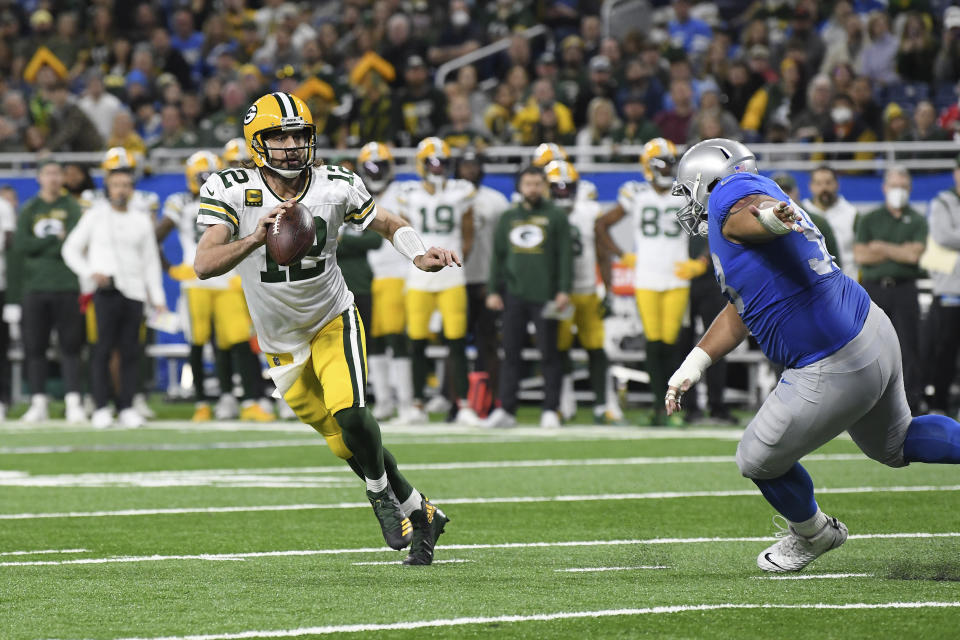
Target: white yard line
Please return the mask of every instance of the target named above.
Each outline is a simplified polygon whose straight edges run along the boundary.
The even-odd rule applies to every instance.
[[[354,485],[353,472],[346,464],[331,466],[290,467],[235,469],[162,470],[158,471],[35,475],[18,471],[0,471],[0,486],[29,487],[134,487],[141,488],[199,486],[206,487],[281,488],[317,488]],[[656,456],[611,458],[505,460],[408,464],[403,466],[404,471],[465,471],[469,470],[609,466],[634,466],[684,464],[734,464],[735,456]],[[861,454],[815,454],[805,457],[806,462],[873,462]],[[334,473],[335,478],[325,477]]]
[[[85,553],[89,552],[89,550],[80,548],[82,549],[57,549],[12,551],[0,552],[0,556],[21,556],[30,555],[53,554],[62,554]]]
[[[755,576],[754,579],[767,580],[804,580],[827,579],[841,579],[859,577],[875,577],[875,575],[870,573],[834,573],[830,574],[809,574],[795,575],[773,576]]]
[[[672,568],[668,566],[654,565],[650,565],[646,566],[614,567],[577,568],[555,569],[554,572],[580,573],[585,572],[598,572],[621,571],[644,570],[662,570]]]
[[[50,566],[129,563],[190,560],[241,560],[259,558],[365,554],[392,552],[388,547],[268,551],[264,552],[244,552],[220,554],[162,555],[138,556],[116,556],[101,558],[89,558],[55,561],[18,561],[0,562],[0,567],[29,566]],[[438,545],[436,549],[444,551],[460,551],[502,549],[585,547],[718,543],[768,542],[774,537],[717,537],[669,538],[547,542],[548,541],[475,544]],[[937,533],[917,532],[851,535],[848,539],[951,538],[960,537],[960,532]]]
[[[354,566],[379,566],[398,565],[402,565],[402,561],[373,561],[369,562],[356,562],[350,563]],[[463,559],[444,559],[440,560],[434,560],[432,564],[450,564],[467,563],[472,562],[471,560]]]
[[[449,627],[502,623],[547,622],[558,620],[618,617],[726,610],[802,609],[817,610],[865,610],[890,609],[960,608],[960,602],[931,602],[839,603],[784,604],[748,603],[733,603],[678,605],[585,611],[479,617],[467,617],[387,623],[314,626],[282,630],[260,630],[180,636],[123,638],[117,640],[240,640],[252,638],[277,638],[334,634]]]
[[[110,517],[196,514],[209,513],[232,513],[369,508],[369,502],[340,502],[336,503],[315,503],[275,505],[134,509],[102,511],[38,513],[16,513],[0,514],[0,520],[24,520],[48,518]],[[440,498],[435,501],[441,505],[460,505],[586,502],[604,501],[734,497],[758,496],[755,489],[743,490],[631,493],[572,495]],[[817,490],[817,494],[905,493],[920,492],[960,491],[960,485],[918,485],[910,486],[823,488]]]

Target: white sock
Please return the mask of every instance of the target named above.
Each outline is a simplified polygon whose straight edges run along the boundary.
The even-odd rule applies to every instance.
[[[404,515],[408,517],[415,511],[419,510],[421,507],[422,496],[415,487],[413,490],[409,497],[400,505]]]
[[[796,523],[791,522],[790,524],[794,531],[798,534],[805,537],[812,537],[822,529],[828,522],[827,516],[818,508],[817,512],[809,519],[802,522]]]
[[[366,478],[367,490],[376,493],[384,491],[388,486],[388,481],[385,471],[380,478],[376,479]]]
[[[412,364],[410,358],[393,358],[390,363],[392,381],[395,386],[395,389],[399,407],[407,409],[413,406],[413,395]]]

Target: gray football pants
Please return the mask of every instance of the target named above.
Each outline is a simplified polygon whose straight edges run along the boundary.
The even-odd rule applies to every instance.
[[[747,478],[770,479],[783,475],[799,460],[846,430],[860,449],[869,457],[892,467],[904,466],[902,447],[912,418],[904,390],[901,355],[897,335],[890,320],[878,306],[872,302],[862,331],[850,342],[832,355],[804,367],[785,370],[779,382],[748,426],[738,446],[736,460],[741,473]],[[792,329],[802,332],[805,328],[798,326]]]

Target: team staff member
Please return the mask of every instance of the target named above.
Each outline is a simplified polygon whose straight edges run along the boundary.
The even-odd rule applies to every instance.
[[[883,183],[884,205],[868,213],[858,222],[854,247],[854,258],[861,268],[862,283],[870,297],[889,317],[900,340],[904,373],[904,383],[908,402],[912,411],[918,410],[921,394],[921,377],[918,370],[919,331],[920,315],[916,280],[923,276],[923,270],[917,265],[925,246],[928,228],[925,218],[908,205],[911,179],[905,168],[893,166],[886,170]]]
[[[41,422],[48,419],[48,399],[45,393],[47,374],[47,351],[51,329],[56,328],[61,354],[61,364],[66,390],[66,415],[68,422],[80,422],[85,420],[80,393],[80,353],[83,341],[83,321],[78,302],[79,286],[77,279],[61,258],[61,248],[64,240],[77,224],[81,216],[81,210],[75,199],[63,190],[63,169],[56,162],[46,162],[40,166],[38,173],[39,194],[24,204],[19,216],[14,242],[22,259],[22,319],[27,375],[32,395],[30,407],[21,419],[26,422]]]
[[[91,385],[96,407],[92,420],[94,427],[103,428],[113,425],[113,416],[108,406],[110,381],[109,362],[114,348],[119,352],[121,383],[116,403],[120,422],[125,427],[141,427],[145,419],[131,406],[139,381],[138,360],[140,351],[139,336],[144,313],[144,303],[148,302],[158,313],[166,310],[160,258],[153,224],[147,212],[133,208],[130,203],[134,192],[134,178],[131,170],[113,170],[106,178],[107,201],[94,203],[67,238],[62,247],[63,260],[77,276],[94,283],[98,339],[91,358]]]
[[[527,343],[527,326],[531,321],[535,325],[538,346],[541,352],[544,383],[544,402],[540,426],[546,428],[557,428],[560,424],[558,413],[562,369],[557,343],[558,321],[544,317],[545,304],[552,301],[558,311],[563,311],[570,303],[573,261],[570,228],[566,213],[544,198],[546,185],[543,170],[532,166],[523,170],[518,177],[518,188],[523,201],[502,215],[496,227],[488,288],[487,306],[493,310],[503,312],[502,343],[505,356],[501,365],[499,395],[501,404],[482,424],[487,427],[509,427],[515,425],[522,349]]]

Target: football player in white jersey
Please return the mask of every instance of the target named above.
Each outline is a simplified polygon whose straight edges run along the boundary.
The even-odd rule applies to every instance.
[[[435,271],[461,264],[457,253],[435,247],[427,249],[419,235],[401,218],[377,206],[357,175],[343,167],[314,164],[316,129],[307,105],[296,96],[279,92],[261,96],[244,116],[244,135],[253,163],[250,167],[226,169],[211,176],[202,187],[198,222],[210,225],[198,243],[194,269],[202,280],[237,269],[261,346],[266,354],[277,389],[300,419],[323,435],[334,454],[345,460],[366,483],[367,494],[388,545],[397,550],[412,545],[405,564],[431,564],[434,545],[448,518],[408,483],[398,469],[395,458],[382,446],[380,428],[368,410],[364,394],[366,366],[363,326],[336,262],[337,237],[344,222],[379,232],[421,270]],[[265,248],[266,232],[297,202],[313,214],[317,243],[300,262],[283,267],[275,262]]]
[[[201,282],[197,279],[193,267],[197,242],[207,226],[198,224],[197,217],[200,205],[200,186],[214,173],[223,168],[219,157],[209,151],[199,151],[187,158],[185,171],[188,191],[171,194],[164,203],[163,214],[155,229],[160,243],[176,228],[183,254],[181,264],[172,266],[167,270],[170,276],[181,283],[179,310],[184,319],[185,333],[191,347],[189,360],[194,377],[195,407],[193,422],[205,422],[214,419],[204,388],[203,348],[215,336],[216,367],[222,394],[235,403],[232,393],[234,363],[240,372],[244,394],[243,405],[239,414],[240,420],[266,422],[274,420],[256,401],[260,393],[260,365],[248,346],[252,328],[238,277],[233,271]],[[225,417],[218,406],[218,418]]]
[[[597,233],[601,246],[614,255],[621,256],[626,263],[635,265],[634,280],[635,296],[646,339],[646,365],[654,398],[653,424],[681,424],[679,413],[666,418],[661,403],[657,401],[666,390],[667,378],[679,361],[676,345],[689,299],[689,280],[675,274],[678,263],[689,261],[689,239],[677,222],[675,214],[686,204],[683,198],[671,195],[677,160],[676,148],[672,142],[663,138],[655,138],[645,143],[641,156],[642,171],[647,182],[629,181],[621,186],[616,206],[601,217],[597,224]],[[627,215],[632,218],[634,254],[627,254],[612,239],[608,229]],[[606,276],[610,269],[602,269]]]
[[[470,254],[465,258],[464,271],[467,283],[468,307],[468,331],[472,333],[477,351],[476,371],[487,373],[490,404],[498,387],[499,361],[496,322],[498,313],[486,307],[487,287],[493,250],[494,234],[499,218],[510,206],[509,201],[501,192],[483,184],[485,158],[475,147],[467,147],[455,161],[455,177],[472,183],[476,190],[472,205],[474,234]]]
[[[466,403],[467,389],[466,348],[467,306],[466,280],[463,270],[447,270],[429,274],[410,266],[407,277],[406,308],[407,332],[411,342],[415,402],[422,407],[424,388],[430,362],[426,355],[427,342],[430,336],[430,319],[436,309],[442,316],[443,334],[449,348],[451,368],[450,374],[458,404],[456,422],[464,424],[477,424],[476,414]],[[466,181],[451,179],[450,150],[448,144],[437,137],[427,137],[417,147],[416,164],[421,180],[398,192],[399,213],[422,235],[427,243],[451,248],[469,258],[474,232],[472,201],[476,191],[474,185]]]
[[[385,420],[397,412],[397,423],[428,422],[427,415],[413,404],[412,368],[409,353],[409,342],[406,335],[404,290],[409,261],[389,243],[383,243],[378,249],[368,252],[367,258],[374,276],[371,284],[372,316],[368,342],[368,358],[369,376],[376,398],[373,414],[377,420]],[[388,147],[381,142],[370,142],[362,147],[357,159],[357,172],[380,206],[391,211],[398,211],[397,193],[410,183],[394,182],[394,158]]]
[[[597,255],[595,245],[595,225],[602,212],[600,205],[593,199],[576,199],[579,176],[571,164],[563,160],[556,160],[546,164],[545,171],[551,200],[561,208],[568,212],[573,256],[573,279],[571,300],[574,311],[572,318],[560,322],[558,330],[558,346],[564,366],[564,374],[560,406],[562,416],[566,420],[572,419],[577,411],[569,353],[573,343],[573,326],[577,329],[577,338],[581,347],[588,352],[588,365],[591,388],[595,395],[593,412],[595,424],[606,423],[607,394],[606,389],[607,361],[604,349],[603,301],[597,292]]]

